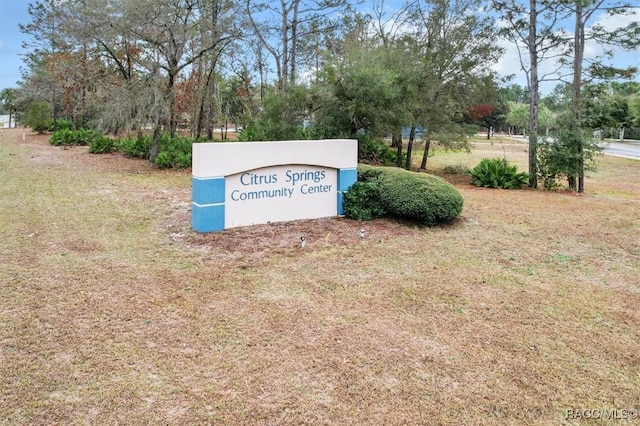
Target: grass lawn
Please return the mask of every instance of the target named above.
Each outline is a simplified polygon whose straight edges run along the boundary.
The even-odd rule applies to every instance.
[[[449,176],[466,200],[461,218],[451,225],[431,229],[387,220],[362,223],[336,218],[249,227],[200,236],[190,229],[190,171],[157,171],[145,162],[116,155],[90,155],[84,146],[63,150],[48,145],[45,137],[0,129],[0,424],[428,424],[610,424],[603,419],[572,419],[577,414],[629,417],[640,410],[640,161],[602,156],[599,170],[586,178],[586,193],[496,190],[472,187],[464,177]],[[437,173],[446,165],[474,166],[483,157],[505,155],[526,171],[526,144],[496,141],[476,146],[472,154],[437,152],[427,167]],[[301,234],[308,238],[305,249],[298,247]],[[614,424],[633,424],[632,419],[621,419]],[[366,229],[366,238],[360,241],[359,228]]]

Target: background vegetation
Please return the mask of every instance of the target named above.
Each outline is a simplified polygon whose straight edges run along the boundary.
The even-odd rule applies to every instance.
[[[70,121],[72,130],[92,129],[122,138],[144,133],[152,138],[147,157],[154,163],[161,149],[163,133],[180,146],[179,134],[198,140],[227,139],[230,130],[242,129],[240,140],[350,137],[361,140],[361,159],[426,170],[432,143],[455,149],[469,149],[467,136],[476,132],[526,134],[529,139],[529,185],[535,187],[540,173],[536,165],[549,151],[537,152],[538,139],[572,133],[573,144],[561,144],[565,160],[557,174],[580,191],[592,137],[636,137],[640,118],[640,84],[630,81],[638,70],[613,68],[607,54],[613,47],[632,50],[638,47],[637,22],[618,28],[603,27],[594,20],[600,16],[628,17],[635,9],[618,0],[539,2],[533,4],[512,0],[421,0],[402,3],[298,0],[280,2],[213,0],[184,1],[96,0],[72,1],[40,0],[30,4],[31,21],[22,23],[22,30],[31,36],[21,84],[1,94],[2,109],[16,113],[22,122],[42,131],[61,127],[61,119]],[[519,45],[522,65],[528,79],[526,88],[498,78],[490,69],[501,58],[503,41]],[[588,41],[606,46],[605,55],[584,61],[584,46]],[[555,91],[543,97],[538,92],[539,83],[551,78],[561,79]],[[538,75],[537,68],[545,63],[559,71],[552,75]],[[184,163],[167,151],[158,164]],[[412,164],[416,141],[420,141],[422,159]],[[561,119],[561,115],[572,114],[573,124]]]

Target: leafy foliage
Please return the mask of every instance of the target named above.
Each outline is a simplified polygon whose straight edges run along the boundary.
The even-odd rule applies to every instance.
[[[91,129],[73,130],[69,128],[63,128],[56,131],[51,135],[50,144],[56,146],[71,146],[80,145],[84,146],[92,144],[94,140],[101,136],[101,135]]]
[[[64,130],[59,130],[53,133],[50,138],[49,143],[54,146],[67,146],[76,145],[75,140],[75,136],[74,132],[68,129],[62,129]]]
[[[396,168],[388,168],[380,178],[380,191],[382,204],[387,211],[394,216],[417,220],[427,225],[434,225],[451,222],[461,213],[463,205],[463,199],[457,189],[441,178],[423,173],[418,173]]]
[[[192,143],[194,143],[194,139],[178,136],[171,138],[167,133],[161,137],[160,142],[159,152],[154,162],[157,167],[162,169],[167,168],[183,168],[190,167],[192,163]]]
[[[52,125],[51,111],[48,103],[44,101],[40,101],[32,104],[29,108],[24,118],[22,119],[22,123],[31,128],[36,132],[43,133],[50,129]]]
[[[74,127],[72,121],[65,118],[58,118],[56,122],[56,126],[57,130],[70,130]]]
[[[518,172],[516,165],[510,165],[508,161],[504,158],[496,158],[494,159],[484,159],[470,172],[472,184],[482,187],[506,189],[519,189],[528,182],[528,174],[524,172]]]
[[[306,99],[307,93],[305,88],[301,86],[294,86],[289,88],[281,93],[275,92],[268,94],[265,100],[263,113],[245,129],[240,134],[239,139],[243,141],[268,141],[309,139],[308,133],[304,130],[304,120],[306,113]]]
[[[111,153],[119,151],[120,147],[119,141],[104,135],[97,135],[93,140],[89,146],[88,152],[91,153],[96,154]]]
[[[555,139],[546,139],[539,143],[537,155],[539,164],[537,168],[537,175],[544,181],[544,188],[548,190],[559,186],[558,179],[565,177],[569,179],[571,188],[572,177],[577,177],[581,175],[580,158],[584,163],[584,170],[596,170],[596,164],[595,157],[601,152],[602,148],[597,142],[591,138],[585,137],[584,131],[577,126],[571,114],[562,114],[559,119],[559,128]]]
[[[396,160],[396,152],[387,145],[387,143],[380,139],[372,137],[366,134],[363,134],[358,137],[358,161],[370,164],[385,165],[393,165]]]
[[[397,168],[360,165],[358,169],[358,182],[345,195],[345,214],[349,217],[365,220],[369,217],[390,216],[416,220],[427,225],[434,225],[450,222],[458,216],[462,210],[463,200],[459,192],[450,184],[438,177],[422,173],[416,173]]]
[[[344,194],[344,213],[346,217],[358,220],[371,220],[385,215],[385,211],[380,199],[380,189],[377,183],[370,181],[366,182],[358,181]]]
[[[474,123],[486,129],[487,129],[487,139],[490,139],[490,129],[501,126],[506,121],[506,112],[507,108],[505,104],[497,102],[494,104],[496,105],[483,103],[475,105],[469,110],[468,114],[470,122]]]
[[[149,136],[139,136],[137,137],[133,137],[123,138],[120,142],[120,149],[125,155],[130,157],[148,159],[150,154],[150,151],[152,143],[152,138]]]
[[[159,151],[153,163],[160,169],[173,168],[186,168],[192,166],[192,144],[198,142],[191,138],[178,136],[172,138],[167,132],[160,136],[159,145]],[[141,136],[130,138],[124,138],[120,141],[104,136],[96,135],[89,148],[89,152],[99,154],[119,151],[130,157],[145,159],[149,158],[152,141],[151,136]]]

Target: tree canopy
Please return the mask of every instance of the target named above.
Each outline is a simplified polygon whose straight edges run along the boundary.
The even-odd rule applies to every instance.
[[[285,0],[276,3],[257,0],[38,0],[29,5],[31,21],[22,24],[21,29],[30,36],[23,78],[12,105],[26,112],[35,105],[40,115],[46,102],[55,129],[59,117],[71,121],[74,127],[91,127],[119,135],[150,130],[153,134],[152,160],[156,153],[160,134],[187,131],[195,138],[213,138],[214,128],[226,128],[229,123],[245,129],[243,139],[325,137],[347,137],[390,138],[397,150],[396,163],[410,169],[414,142],[419,138],[426,142],[421,167],[425,169],[431,140],[446,146],[465,147],[467,131],[484,128],[490,138],[490,130],[510,123],[537,138],[539,124],[546,133],[561,123],[553,120],[561,108],[580,111],[579,124],[583,130],[607,127],[625,129],[639,123],[637,87],[611,88],[615,93],[600,91],[597,102],[579,92],[601,80],[634,77],[635,69],[618,70],[604,61],[610,52],[587,63],[578,50],[589,40],[626,49],[637,47],[637,23],[610,30],[593,19],[602,14],[621,16],[630,13],[629,5],[619,1],[591,0],[586,2],[534,0],[413,0],[401,3],[376,0],[369,4],[346,0]],[[499,80],[492,68],[502,57],[505,39],[521,52],[519,66],[527,75],[527,87]],[[541,101],[537,84],[552,77],[567,81],[573,88],[562,93],[574,103],[561,102],[558,92]],[[550,71],[539,75],[535,67],[546,61],[554,64]],[[535,162],[535,142],[530,147]],[[527,124],[514,117],[526,117]]]

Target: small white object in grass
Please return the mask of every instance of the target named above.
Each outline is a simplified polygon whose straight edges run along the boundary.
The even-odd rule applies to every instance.
[[[363,239],[365,238],[365,231],[364,229],[360,229],[360,238]]]
[[[304,248],[306,243],[306,237],[304,236],[303,235],[300,239],[301,248]]]

